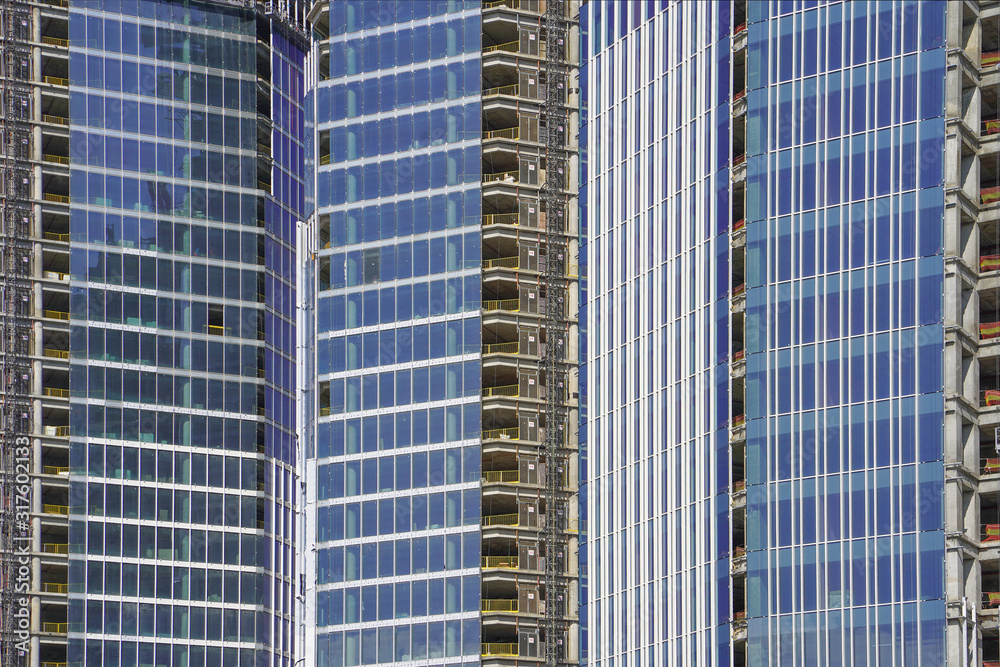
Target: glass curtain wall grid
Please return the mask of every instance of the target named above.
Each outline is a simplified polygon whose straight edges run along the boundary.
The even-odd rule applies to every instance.
[[[546,55],[543,1],[443,1],[420,3],[336,1],[316,4],[311,13],[317,70],[314,112],[317,132],[316,219],[317,413],[315,455],[308,468],[307,526],[315,526],[316,553],[309,558],[308,581],[315,582],[312,648],[320,664],[500,664],[544,657],[546,604],[558,612],[557,663],[576,661],[576,376],[549,388],[542,368],[546,345],[544,277],[550,245],[541,194],[546,178]],[[566,219],[558,240],[559,296],[570,314],[576,307],[575,158],[563,170]],[[553,92],[562,110],[558,149],[570,157],[575,151],[575,26],[576,2],[557,6],[569,22],[559,53],[571,78]],[[547,425],[562,432],[559,506],[549,511],[544,502],[546,466],[541,451]],[[566,422],[545,424],[545,391],[558,391]],[[562,322],[566,365],[576,367],[575,317]],[[560,593],[549,600],[543,583],[547,557],[558,567]],[[558,544],[547,546],[541,535],[547,521],[559,521]]]
[[[587,257],[587,380],[588,662],[595,665],[730,664],[729,391],[729,197],[733,162],[730,153],[731,3],[590,3],[583,7],[587,40],[585,93]]]
[[[312,651],[318,664],[480,664],[480,614],[481,246],[481,16],[478,2],[414,3],[319,2],[310,15],[319,52],[314,114],[317,132],[316,207],[318,235],[316,322],[318,417],[308,505],[317,547],[308,564],[308,580],[313,583]]]
[[[15,567],[2,575],[4,626],[2,663],[16,665],[66,661],[67,550],[68,394],[67,389],[68,353],[68,223],[67,210],[68,163],[67,10],[60,6],[5,2],[3,6],[4,220],[4,316],[4,366],[3,398],[5,418],[5,513],[3,555]],[[8,633],[24,619],[28,638]],[[30,565],[24,573],[24,557]]]
[[[294,605],[299,586],[295,545],[298,488],[295,395],[297,224],[304,206],[303,85],[305,38],[285,14],[265,14],[230,3],[156,1],[137,3],[74,0],[69,3],[68,135],[69,269],[69,492],[67,504],[69,565],[68,661],[77,665],[292,665],[297,656]]]
[[[589,44],[586,88],[588,246],[591,270],[588,288],[588,477],[590,661],[600,663],[839,664],[993,664],[997,659],[994,556],[996,495],[980,483],[999,470],[992,448],[993,365],[983,353],[993,336],[990,284],[978,277],[995,269],[990,212],[995,204],[992,159],[985,159],[996,105],[990,81],[1000,40],[995,8],[977,3],[767,1],[763,2],[591,4],[585,18]],[[630,545],[653,544],[655,557],[641,566],[625,556]]]

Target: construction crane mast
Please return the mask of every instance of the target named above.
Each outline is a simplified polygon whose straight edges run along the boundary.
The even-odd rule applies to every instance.
[[[565,490],[567,429],[568,425],[566,403],[570,399],[566,356],[569,333],[567,316],[568,300],[567,256],[569,248],[566,235],[568,114],[566,109],[569,72],[567,61],[567,33],[566,0],[548,0],[543,21],[546,32],[545,70],[546,74],[546,91],[543,109],[546,130],[545,149],[547,177],[541,192],[546,211],[545,241],[547,250],[544,278],[546,296],[544,316],[547,340],[544,358],[546,376],[545,429],[544,451],[546,460],[545,498],[547,519],[544,527],[546,604],[545,609],[545,666],[554,667],[565,660],[564,625],[566,598],[565,580],[567,509],[564,502]]]
[[[2,154],[0,158],[2,173],[0,200],[0,260],[3,266],[0,323],[2,327],[2,393],[0,397],[0,524],[0,664],[13,667],[22,664],[27,655],[29,626],[27,596],[31,574],[26,562],[31,485],[29,480],[32,424],[30,399],[31,387],[30,341],[31,333],[30,308],[31,298],[30,272],[31,194],[31,117],[30,58],[31,12],[27,3],[16,0],[2,0],[0,7],[2,66],[0,86]]]

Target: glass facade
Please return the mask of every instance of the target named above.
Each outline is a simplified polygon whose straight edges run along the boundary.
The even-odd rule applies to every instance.
[[[304,200],[303,87],[304,46],[299,36],[252,12],[225,3],[77,0],[70,3],[70,204],[71,260],[69,590],[69,660],[77,665],[292,665],[296,654],[293,600],[299,584],[294,543],[298,489],[295,390],[297,226]]]
[[[318,221],[316,373],[319,390],[315,450],[309,469],[310,499],[308,524],[315,527],[316,550],[308,571],[315,616],[310,636],[318,665],[352,665],[383,663],[451,665],[480,663],[480,539],[481,249],[481,21],[478,2],[455,0],[413,3],[340,1],[329,2],[330,39],[319,44],[320,70],[331,78],[318,81],[314,94],[319,160],[316,176],[316,212]]]
[[[748,4],[746,347],[747,372],[747,603],[749,664],[945,664],[943,481],[943,288],[945,3],[752,2]]]
[[[729,150],[729,3],[590,3],[582,8],[587,38],[583,135],[586,139],[585,198],[587,237],[587,384],[588,663],[594,665],[729,664],[728,379],[729,329],[728,234]]]
[[[734,3],[589,3],[585,11],[588,42],[585,84],[588,290],[587,325],[589,661],[596,664],[855,665],[952,663],[946,650],[945,529],[945,118],[947,3],[754,0]]]

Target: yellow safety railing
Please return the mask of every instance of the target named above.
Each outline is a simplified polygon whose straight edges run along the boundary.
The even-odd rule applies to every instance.
[[[490,9],[500,7],[506,7],[512,9],[520,9],[520,0],[489,0],[483,3],[482,8],[485,9]]]
[[[43,504],[42,508],[42,512],[46,514],[52,514],[67,515],[69,514],[69,510],[68,506],[63,505],[47,504]]]
[[[43,466],[43,474],[56,475],[67,474],[70,472],[70,468],[67,466]]]
[[[68,583],[54,583],[48,582],[43,584],[43,592],[52,593],[61,593],[63,594],[68,593]]]
[[[484,387],[482,391],[483,397],[517,397],[519,388],[517,384],[510,385],[491,387]]]
[[[518,657],[518,645],[515,643],[482,643],[482,656],[497,656]]]
[[[61,77],[49,76],[44,76],[43,79],[44,83],[60,86],[69,86],[69,79]]]
[[[483,183],[505,182],[510,183],[517,183],[518,176],[518,172],[516,170],[512,171],[493,173],[486,173],[482,175]]]
[[[71,275],[69,273],[65,273],[52,271],[43,271],[43,277],[50,280],[67,281],[71,280]]]
[[[485,97],[501,95],[506,95],[519,96],[519,83],[510,85],[495,87],[484,90],[482,94]]]
[[[486,481],[490,483],[519,483],[519,470],[504,470],[502,471],[487,471],[483,472],[483,476]]]
[[[482,440],[504,440],[519,439],[519,427],[511,427],[509,428],[503,428],[484,430],[482,433]]]
[[[48,240],[62,242],[69,242],[70,238],[70,234],[66,233],[43,232],[43,239]]]
[[[41,42],[46,44],[65,47],[69,46],[69,40],[67,39],[45,36],[41,37]]]
[[[39,667],[68,667],[68,662],[41,662]]]
[[[483,613],[484,612],[518,612],[518,600],[502,599],[481,599]]]
[[[63,7],[68,7],[69,0],[44,0],[45,3],[56,6]]]
[[[69,125],[69,119],[65,117],[47,114],[43,114],[42,119],[45,122],[56,124],[65,125]]]
[[[518,556],[486,556],[482,558],[482,569],[503,568],[507,568],[516,569],[518,566]]]
[[[483,261],[483,269],[502,268],[510,268],[517,269],[519,266],[519,259],[516,255],[512,257],[505,257],[489,259]]]
[[[50,436],[65,437],[69,436],[70,432],[70,426],[46,426],[45,429],[45,434]]]
[[[229,335],[230,331],[229,327],[225,327],[217,325],[206,325],[206,332],[211,335]]]
[[[47,543],[43,545],[43,552],[47,553],[60,554],[68,554],[68,544],[51,543]]]
[[[69,390],[67,389],[49,387],[45,387],[43,390],[43,395],[52,397],[63,398],[69,398],[70,394]]]
[[[321,155],[319,163],[321,164],[319,165],[329,165],[331,162],[331,158],[330,154],[325,154],[327,155]]]
[[[519,127],[513,127],[511,128],[506,128],[486,131],[483,135],[483,140],[503,138],[504,139],[510,139],[517,140],[519,137]]]
[[[488,344],[484,345],[483,354],[517,354],[519,349],[519,342],[510,342],[508,343],[502,343]]]
[[[482,517],[482,526],[518,526],[518,514],[516,513],[510,514],[490,515]]]
[[[320,407],[319,410],[319,416],[329,416],[331,413],[331,409],[328,405],[327,407]]]
[[[52,349],[46,348],[44,351],[44,356],[46,357],[62,359],[69,359],[69,350],[64,350]]]
[[[484,300],[482,303],[482,310],[486,311],[499,310],[514,312],[519,312],[519,299],[505,299],[503,300]]]
[[[519,52],[519,41],[517,40],[508,42],[484,47],[482,52],[485,54],[498,51],[513,52]]]
[[[44,310],[44,317],[51,319],[69,320],[69,313],[64,311]]]
[[[68,623],[62,623],[42,622],[42,631],[48,633],[55,633],[64,634],[68,632]]]
[[[50,193],[44,193],[44,200],[47,201],[62,203],[70,203],[70,197],[66,195],[62,195]]]
[[[503,214],[488,214],[482,216],[482,224],[484,225],[502,224],[515,225],[519,225],[519,213],[505,213]]]
[[[257,145],[257,152],[262,153],[270,157],[271,155],[271,147],[265,144],[258,142]]]

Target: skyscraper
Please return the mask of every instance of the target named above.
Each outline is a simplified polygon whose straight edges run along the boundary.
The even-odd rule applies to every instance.
[[[581,18],[585,35],[588,247],[588,482],[590,663],[597,665],[696,664],[752,665],[997,664],[997,495],[995,317],[995,83],[998,18],[993,3],[837,2],[738,2],[730,3],[588,3]]]
[[[307,529],[318,542],[306,572],[315,613],[306,622],[318,664],[509,664],[516,659],[568,665],[577,661],[577,581],[576,210],[576,2],[526,0],[472,1],[317,3],[310,16],[318,42],[316,219],[318,232],[316,320],[317,424],[307,479]]]
[[[302,9],[293,3],[66,1],[4,4],[6,182],[4,218],[5,279],[15,283],[21,256],[29,270],[31,301],[21,309],[16,291],[5,291],[5,386],[5,437],[23,435],[9,430],[12,415],[32,446],[12,452],[30,468],[32,486],[21,489],[20,467],[5,468],[2,660],[5,665],[290,665],[300,652],[295,599],[302,585],[297,567],[298,449],[295,399],[298,224],[305,216],[304,67],[309,44]],[[31,371],[12,373],[26,357]]]

